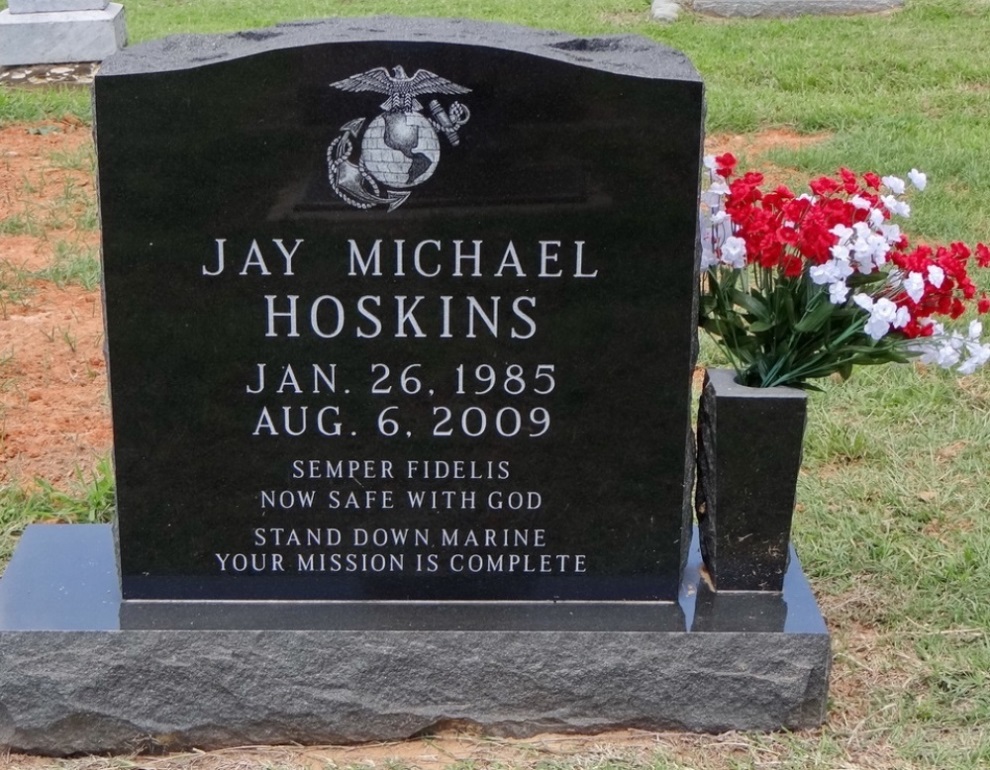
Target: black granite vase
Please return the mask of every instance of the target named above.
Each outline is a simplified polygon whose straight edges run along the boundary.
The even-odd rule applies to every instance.
[[[781,591],[789,557],[789,542],[806,418],[806,391],[789,387],[753,388],[737,384],[734,371],[717,369],[706,372],[698,419],[698,472],[696,498],[702,556],[716,591]]]

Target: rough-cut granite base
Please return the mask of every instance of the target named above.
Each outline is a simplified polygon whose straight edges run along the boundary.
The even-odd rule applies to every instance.
[[[101,9],[27,13],[15,12],[13,8],[0,11],[0,66],[96,61],[101,61],[126,45],[126,26],[123,6],[118,3],[110,3]]]
[[[253,630],[122,630],[112,535],[109,525],[34,525],[28,528],[0,585],[0,742],[15,751],[56,755],[129,751],[163,747],[174,750],[258,743],[325,743],[401,739],[454,723],[471,724],[494,736],[527,736],[546,731],[588,733],[626,727],[707,731],[812,727],[823,721],[830,661],[829,635],[795,557],[783,595],[719,594],[716,599],[699,580],[699,557],[694,546],[680,602],[682,630],[615,630],[586,614],[568,629],[504,630],[512,608],[501,607],[488,630],[454,630],[460,623],[440,620],[437,630],[380,629],[290,630],[271,628],[265,602],[254,605]],[[333,617],[334,604],[315,604],[312,614]],[[522,616],[553,604],[522,608]]]

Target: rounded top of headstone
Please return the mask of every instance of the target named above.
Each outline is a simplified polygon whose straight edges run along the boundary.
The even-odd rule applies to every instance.
[[[701,82],[698,72],[684,54],[644,37],[631,35],[594,37],[578,37],[568,33],[464,19],[433,19],[384,16],[369,18],[337,18],[291,22],[268,28],[217,35],[175,35],[135,45],[112,55],[103,62],[97,77],[180,70],[210,65],[273,50],[324,44],[378,42],[442,43],[517,51],[616,74],[640,77]]]

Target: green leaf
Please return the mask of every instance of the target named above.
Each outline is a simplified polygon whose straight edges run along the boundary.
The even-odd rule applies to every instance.
[[[865,274],[857,273],[847,278],[846,282],[849,287],[857,287],[867,285],[884,281],[887,277],[885,272],[879,270],[870,274]]]
[[[753,294],[748,294],[738,290],[733,290],[730,296],[733,302],[745,309],[761,320],[770,320],[771,314],[766,302],[760,297]]]
[[[772,321],[755,321],[750,324],[749,329],[751,333],[760,333],[771,330],[776,326]]]
[[[833,307],[829,301],[820,301],[817,306],[809,312],[806,312],[804,316],[794,327],[796,331],[804,333],[815,331],[821,328],[832,315],[833,311]]]

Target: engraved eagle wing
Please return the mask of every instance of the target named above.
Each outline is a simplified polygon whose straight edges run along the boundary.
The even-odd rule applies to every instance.
[[[447,79],[423,69],[417,70],[411,77],[407,77],[401,68],[396,68],[397,75],[393,75],[384,67],[380,67],[331,83],[331,87],[350,92],[376,92],[391,96],[397,95],[412,96],[431,94],[460,94],[469,93],[471,89],[458,85]]]
[[[445,94],[449,95],[470,93],[471,89],[457,84],[445,78],[423,69],[419,69],[409,78],[408,91],[412,96],[431,94]]]
[[[350,92],[365,92],[370,91],[390,95],[395,92],[395,80],[385,67],[380,67],[331,83],[331,87]]]

